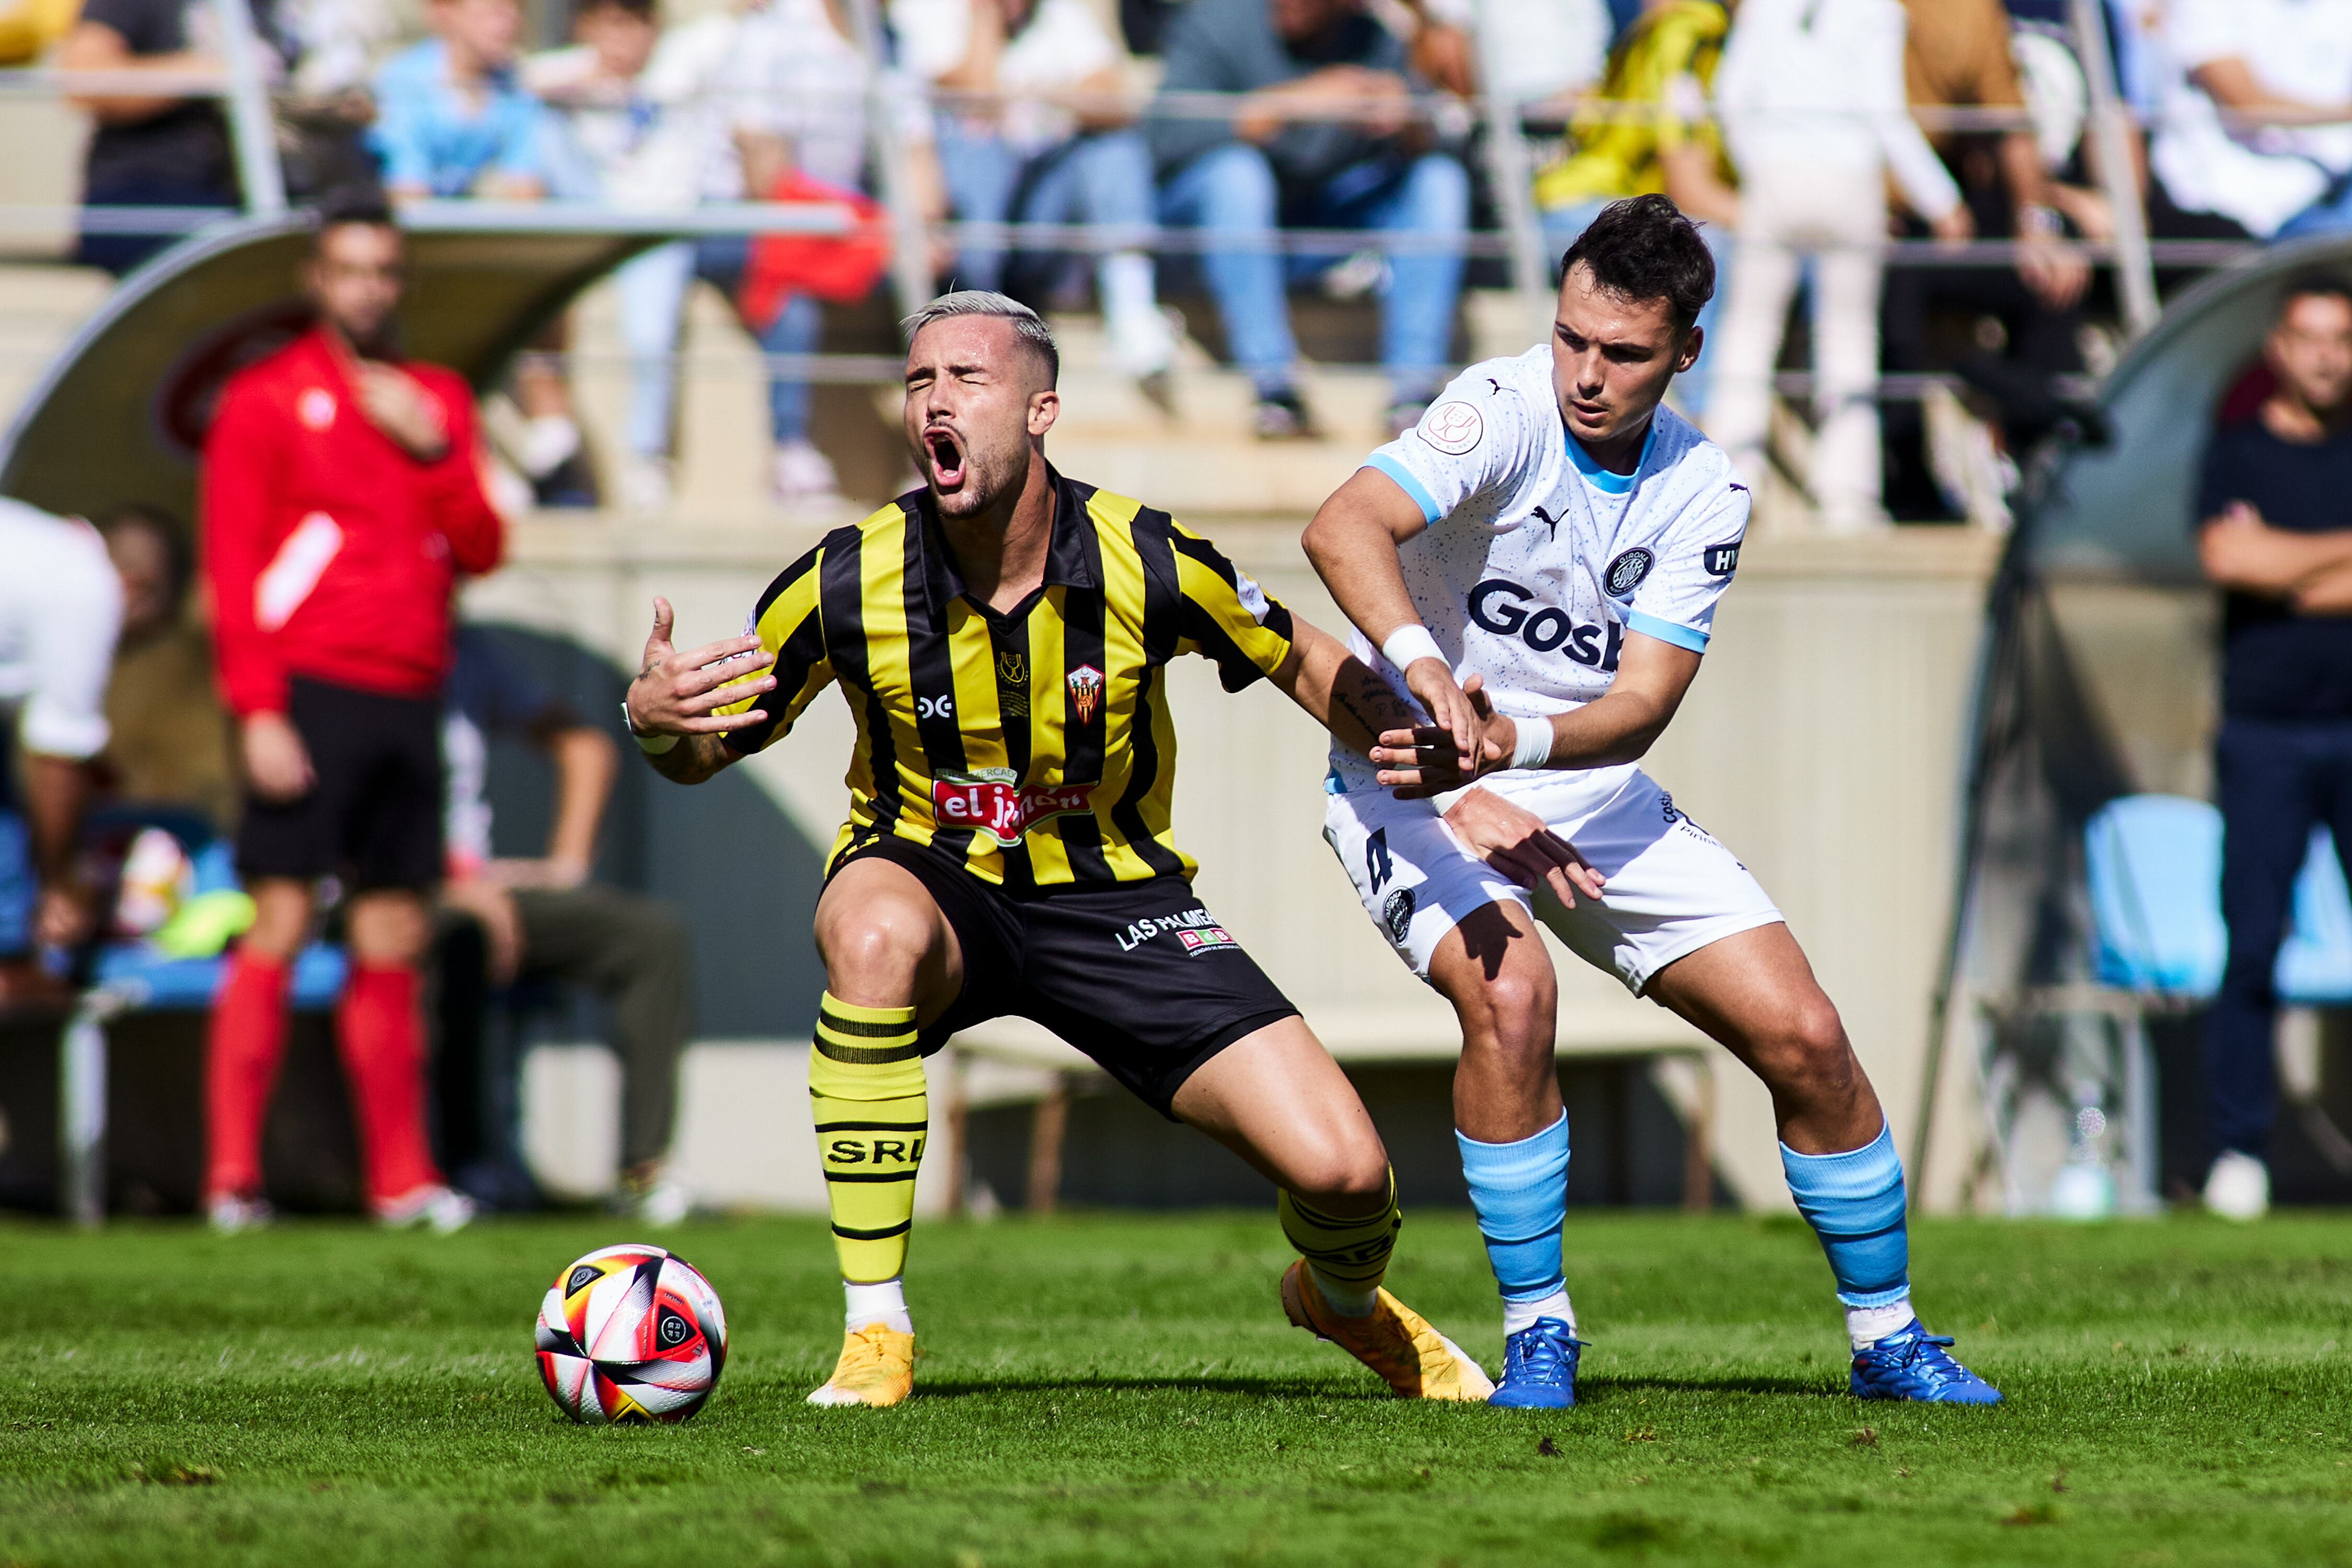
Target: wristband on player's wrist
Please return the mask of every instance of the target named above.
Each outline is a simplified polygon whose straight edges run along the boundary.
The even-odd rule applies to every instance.
[[[641,751],[649,755],[660,755],[673,749],[681,738],[673,734],[656,734],[640,731],[625,695],[622,705],[625,728]]]
[[[1446,665],[1450,673],[1452,668],[1428,628],[1421,623],[1409,623],[1394,630],[1381,645],[1382,657],[1402,673],[1421,658],[1434,658]]]
[[[1530,719],[1517,718],[1513,720],[1516,731],[1516,742],[1513,754],[1507,765],[1513,769],[1539,769],[1549,766],[1554,743],[1554,732],[1549,718]]]

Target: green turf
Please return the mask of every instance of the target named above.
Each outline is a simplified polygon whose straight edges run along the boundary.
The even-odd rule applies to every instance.
[[[686,1226],[671,1241],[719,1286],[736,1336],[723,1385],[707,1411],[683,1428],[576,1429],[559,1418],[530,1370],[530,1320],[558,1267],[627,1227],[577,1220],[491,1226],[447,1240],[315,1223],[227,1240],[184,1226],[120,1226],[95,1237],[30,1224],[2,1226],[13,1396],[0,1429],[0,1563],[280,1563],[338,1568],[377,1563],[948,1564],[1720,1563],[1819,1564],[2352,1563],[2352,1218],[2300,1216],[2241,1230],[2191,1218],[2091,1228],[1941,1222],[1914,1232],[1921,1302],[2011,1401],[1994,1412],[1856,1405],[1848,1399],[1824,1265],[1796,1222],[1578,1215],[1570,1230],[1571,1278],[1591,1349],[1580,1409],[1548,1415],[1394,1402],[1340,1352],[1286,1326],[1273,1288],[1285,1255],[1270,1215],[1097,1216],[918,1227],[913,1289],[924,1334],[918,1398],[895,1411],[814,1411],[801,1402],[838,1348],[838,1297],[818,1224],[765,1220]],[[1500,1331],[1475,1231],[1462,1215],[1412,1215],[1391,1284],[1493,1365]]]

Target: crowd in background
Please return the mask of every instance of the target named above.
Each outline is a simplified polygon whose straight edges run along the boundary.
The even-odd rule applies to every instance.
[[[937,279],[1100,311],[1115,364],[1165,405],[1178,337],[1160,299],[1170,285],[1205,292],[1226,358],[1252,380],[1261,437],[1315,435],[1290,317],[1294,289],[1376,299],[1392,425],[1410,423],[1454,363],[1468,235],[1495,230],[1504,209],[1472,102],[1489,81],[1518,106],[1539,154],[1529,194],[1553,255],[1608,201],[1662,189],[1705,225],[1720,268],[1707,352],[1677,396],[1754,476],[1790,459],[1824,526],[1840,531],[1982,510],[1949,447],[1950,397],[1883,396],[1881,373],[1943,372],[1973,356],[2045,381],[2105,365],[2114,304],[2077,243],[2115,239],[2114,192],[2134,192],[2156,239],[2263,241],[2352,226],[2352,0],[2106,0],[2107,73],[2136,116],[2128,171],[2100,169],[2070,0],[1126,0],[1114,23],[1087,0],[751,0],[673,21],[656,0],[580,0],[562,18],[570,44],[531,52],[520,0],[425,0],[426,38],[401,43],[385,0],[266,0],[255,9],[279,96],[280,139],[297,196],[375,182],[393,197],[586,201],[644,213],[756,197],[882,197],[888,144],[908,203],[927,220],[963,223],[927,258]],[[804,357],[822,347],[825,308],[878,287],[882,269],[737,237],[674,243],[635,261],[619,279],[631,388],[612,500],[650,511],[669,499],[680,311],[696,279],[722,288],[771,361],[772,488],[788,502],[830,497],[836,475],[812,438]],[[223,112],[210,101],[100,96],[86,186],[92,206],[232,205],[237,179]],[[81,68],[181,68],[218,55],[209,5],[181,0],[86,0],[55,61]],[[554,332],[518,369],[513,391],[528,423],[511,453],[544,505],[593,502]],[[1793,364],[1811,369],[1811,428],[1798,453],[1773,430],[1773,374]],[[1887,266],[1885,239],[2013,241],[2013,266],[1960,253]],[[95,225],[80,258],[120,272],[169,239]],[[1014,244],[1004,225],[1094,225],[1087,245]],[[1783,350],[1790,302],[1802,289],[1810,308],[1805,348]]]

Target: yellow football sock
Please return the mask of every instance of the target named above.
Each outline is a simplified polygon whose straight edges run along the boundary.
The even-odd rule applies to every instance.
[[[1279,1194],[1278,1212],[1285,1235],[1306,1260],[1327,1300],[1348,1316],[1360,1316],[1371,1310],[1402,1224],[1392,1170],[1388,1174],[1386,1202],[1372,1215],[1352,1217],[1333,1215],[1302,1202],[1286,1190]]]
[[[903,1273],[918,1175],[928,1124],[928,1103],[914,1007],[867,1007],[844,1003],[828,992],[824,994],[810,1066],[810,1090],[837,1254],[845,1280],[863,1284],[892,1279]]]

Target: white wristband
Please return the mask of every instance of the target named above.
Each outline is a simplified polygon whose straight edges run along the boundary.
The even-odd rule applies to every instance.
[[[625,696],[622,705],[625,728],[642,752],[648,755],[660,755],[673,749],[681,738],[672,734],[649,734],[639,731]]]
[[[1554,732],[1549,718],[1533,719],[1517,718],[1513,721],[1516,731],[1516,744],[1509,766],[1514,769],[1540,769],[1549,765],[1554,743]]]
[[[1412,663],[1423,658],[1436,658],[1451,671],[1451,666],[1428,628],[1421,623],[1409,623],[1395,630],[1381,645],[1382,657],[1400,672],[1408,669]]]

